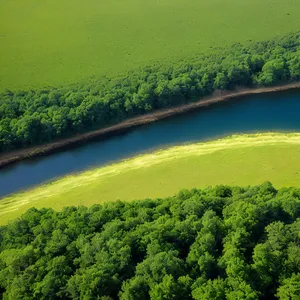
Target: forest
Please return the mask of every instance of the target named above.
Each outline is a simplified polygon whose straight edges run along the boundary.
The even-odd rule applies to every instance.
[[[230,90],[242,87],[251,87],[269,86],[300,80],[300,32],[289,35],[272,40],[253,43],[247,45],[237,44],[224,49],[220,48],[213,49],[210,55],[195,55],[189,58],[176,61],[171,65],[156,63],[150,66],[137,69],[121,76],[113,78],[103,77],[97,80],[92,80],[87,84],[76,84],[59,87],[46,87],[42,89],[20,90],[13,91],[7,90],[0,94],[0,152],[7,151],[44,143],[120,122],[122,120],[159,109],[199,100],[217,90]]]
[[[250,187],[233,187],[221,185],[203,189],[182,190],[175,196],[164,199],[148,199],[130,202],[117,201],[90,207],[66,207],[59,212],[46,208],[38,210],[32,207],[21,217],[5,226],[0,227],[0,299],[121,299],[125,300],[146,299],[250,299],[300,299],[300,188],[284,188],[277,190],[268,181],[261,185]]]

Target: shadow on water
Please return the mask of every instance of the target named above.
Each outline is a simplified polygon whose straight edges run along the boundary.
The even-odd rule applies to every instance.
[[[272,131],[276,132],[281,131],[300,131],[300,90],[277,93],[247,96],[242,99],[236,99],[212,105],[184,115],[177,116],[150,124],[144,125],[110,138],[94,141],[75,148],[43,157],[23,161],[4,169],[0,170],[0,197],[43,183],[68,174],[107,164],[139,154],[175,145],[215,139],[234,134],[243,133]]]

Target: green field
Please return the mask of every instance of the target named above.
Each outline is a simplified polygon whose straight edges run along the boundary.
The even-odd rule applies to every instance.
[[[300,1],[290,0],[157,0],[153,1],[137,0],[91,0],[87,1],[77,0],[30,0],[26,1],[16,0],[0,0],[0,90],[58,85],[73,82],[84,81],[91,77],[106,74],[110,76],[142,65],[149,64],[151,60],[172,60],[177,57],[184,57],[197,52],[204,52],[215,46],[222,46],[238,42],[267,39],[298,30],[300,22]]]
[[[219,184],[240,185],[244,186],[260,184],[265,181],[271,181],[276,188],[287,186],[300,187],[300,134],[267,134],[245,135],[237,136],[212,142],[180,146],[137,157],[120,163],[89,171],[76,175],[66,177],[56,182],[4,199],[0,201],[0,224],[4,224],[9,220],[19,216],[30,207],[34,206],[38,208],[51,207],[58,210],[67,205],[90,205],[118,199],[127,200],[171,196],[183,188],[189,189],[195,187],[199,188]]]

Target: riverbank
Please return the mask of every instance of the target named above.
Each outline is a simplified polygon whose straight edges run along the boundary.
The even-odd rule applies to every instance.
[[[190,189],[194,187],[203,188],[212,185],[221,184],[238,185],[243,186],[260,184],[265,181],[271,181],[277,187],[292,186],[299,187],[300,177],[300,167],[298,163],[300,159],[300,133],[266,133],[262,134],[239,135],[210,142],[179,146],[140,156],[107,166],[64,177],[54,182],[42,185],[30,190],[3,198],[0,202],[0,225],[19,216],[32,206],[39,208],[48,207],[59,210],[68,205],[91,205],[119,199],[126,201],[137,199],[164,197],[171,196],[184,188]]]
[[[222,94],[204,98],[198,101],[168,109],[156,111],[148,114],[132,118],[115,125],[81,134],[74,137],[68,138],[44,145],[34,147],[11,152],[0,155],[0,169],[4,167],[22,160],[39,156],[47,155],[85,143],[85,142],[125,132],[135,127],[143,125],[163,119],[172,117],[173,116],[186,113],[196,109],[232,99],[240,98],[251,95],[258,94],[278,92],[296,89],[300,89],[300,83],[293,83],[284,85],[266,88],[247,89],[231,92],[227,92],[223,91]]]

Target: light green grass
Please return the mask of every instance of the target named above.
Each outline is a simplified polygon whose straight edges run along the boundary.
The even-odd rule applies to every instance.
[[[207,143],[202,143],[176,147],[141,156],[118,163],[72,176],[66,177],[56,182],[19,194],[0,200],[0,224],[4,224],[8,221],[19,216],[30,207],[51,207],[58,210],[67,205],[90,205],[118,199],[126,200],[171,196],[183,188],[204,187],[218,184],[241,185],[256,185],[268,180],[272,182],[276,187],[291,186],[300,186],[300,134],[267,134],[245,135],[237,136]]]
[[[91,76],[117,73],[146,64],[153,60],[172,60],[177,57],[184,57],[197,52],[204,52],[215,46],[223,46],[237,42],[257,41],[299,30],[300,18],[300,1],[295,0],[133,0],[17,0],[0,0],[0,90],[35,87],[49,85],[58,85],[85,80]]]

